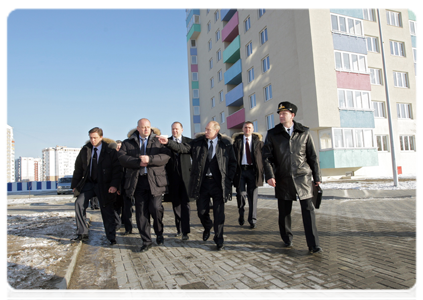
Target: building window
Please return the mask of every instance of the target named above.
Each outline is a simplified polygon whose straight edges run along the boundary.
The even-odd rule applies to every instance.
[[[369,129],[353,128],[334,128],[333,130],[334,144],[334,148],[374,148],[373,130]]]
[[[374,116],[376,118],[384,118],[386,117],[385,112],[385,104],[384,102],[376,101],[371,101],[373,102]]]
[[[210,39],[208,43],[208,47],[209,51],[212,49],[212,40]]]
[[[265,29],[260,32],[260,40],[261,44],[263,44],[268,40],[267,29],[266,27]]]
[[[220,30],[219,30],[217,31],[216,32],[216,43],[220,38]]]
[[[271,98],[272,100],[272,87],[273,86],[269,85],[268,86],[264,88],[265,100],[266,101],[270,100]]]
[[[362,73],[367,73],[367,59],[365,55],[363,55],[352,53],[345,52],[335,51],[335,65],[337,70],[344,71]]]
[[[198,81],[198,72],[193,72],[192,75],[192,81]]]
[[[416,36],[417,24],[415,21],[409,20],[410,34],[414,36]]]
[[[416,66],[417,62],[416,60],[417,50],[416,48],[412,48],[413,55],[414,67],[415,71],[415,75],[417,75],[417,68]]]
[[[404,43],[402,42],[390,41],[390,47],[391,55],[398,56],[406,57],[405,56],[405,50]]]
[[[222,70],[219,70],[218,73],[218,80],[219,82],[223,79]]]
[[[191,90],[193,91],[193,98],[199,98],[199,91],[200,90],[196,89]]]
[[[219,49],[217,52],[217,61],[220,61],[222,56],[221,54],[221,50]]]
[[[331,14],[331,21],[332,31],[337,33],[353,35],[358,36],[363,36],[363,24],[362,20],[338,15]]]
[[[388,142],[388,136],[386,135],[377,135],[376,138],[376,142],[378,151],[385,152],[389,151]]]
[[[378,38],[376,37],[366,37],[367,45],[367,50],[370,52],[379,52],[379,47]]]
[[[250,21],[250,17],[249,17],[244,21],[245,27],[245,32],[247,32],[251,27]]]
[[[381,69],[377,69],[369,68],[371,83],[371,84],[376,85],[382,85]]]
[[[210,87],[213,88],[214,86],[214,80],[213,76],[210,80]]]
[[[397,117],[400,119],[412,119],[412,115],[411,104],[401,103],[397,103]]]
[[[398,27],[402,27],[401,16],[401,15],[399,12],[387,11],[386,10],[387,24],[390,25]]]
[[[254,80],[254,68],[252,68],[248,70],[248,82],[250,82]]]
[[[194,114],[195,115],[200,115],[200,106],[193,106]]]
[[[212,69],[213,67],[213,59],[212,57],[209,61],[209,69]]]
[[[215,97],[211,98],[211,106],[212,108],[215,107]]]
[[[201,132],[201,125],[199,123],[195,123],[194,125],[194,129],[195,133]]]
[[[407,88],[409,87],[408,80],[408,74],[403,72],[393,72],[394,78],[394,86],[397,87]]]
[[[195,55],[196,56],[191,56],[191,64],[197,64],[197,56]]]
[[[363,16],[365,20],[372,21],[376,21],[375,13],[375,9],[363,9]]]
[[[258,132],[258,123],[255,119],[255,121],[253,121],[254,132]]]
[[[331,149],[332,147],[332,137],[331,130],[322,130],[320,131],[319,131],[320,149]]]
[[[208,22],[207,27],[207,32],[210,32],[211,28],[211,24],[212,23]]]
[[[196,47],[196,40],[191,40],[191,47]]]
[[[267,115],[266,118],[266,122],[267,130],[269,130],[273,128],[274,128],[274,117],[272,113],[271,115]]]
[[[221,123],[224,123],[225,121],[225,114],[226,113],[222,112],[220,114]]]
[[[400,147],[401,151],[415,151],[415,137],[413,136],[400,136]]]
[[[420,63],[420,49],[414,48],[413,49],[413,58],[415,63],[418,64]]]
[[[252,108],[256,107],[256,96],[257,95],[253,94],[249,96],[250,104],[250,108]]]
[[[338,96],[339,108],[342,109],[349,109],[366,110],[370,110],[370,93],[366,91],[349,90],[345,90],[342,89],[338,90]]]
[[[259,9],[258,12],[258,17],[261,18],[264,14],[266,11],[265,9]]]
[[[213,116],[212,119],[212,121],[216,121],[216,116]]]
[[[219,12],[217,9],[214,14],[214,20],[216,23],[219,19]]]
[[[249,57],[252,53],[253,49],[252,46],[252,42],[249,42],[246,47],[246,56]]]
[[[262,67],[263,73],[267,72],[268,71],[270,67],[270,63],[269,56],[268,56],[262,60]]]
[[[223,91],[220,91],[219,94],[220,102],[223,102],[224,98],[224,96]]]

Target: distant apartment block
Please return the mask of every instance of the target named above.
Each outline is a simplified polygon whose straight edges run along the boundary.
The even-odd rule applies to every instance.
[[[7,168],[6,173],[7,173],[6,178],[7,182],[14,182],[15,180],[15,146],[13,136],[13,129],[11,126],[7,125],[7,131],[6,152],[6,156],[7,154],[6,161],[7,159],[6,168]]]
[[[188,9],[186,13],[190,113],[192,135],[204,131],[207,123],[213,119],[221,124],[221,132],[230,135],[240,131],[244,121],[253,121],[255,131],[265,136],[267,131],[279,123],[279,117],[275,109],[280,101],[289,101],[295,103],[299,110],[295,120],[310,127],[324,176],[341,176],[347,173],[366,176],[392,176],[390,136],[388,122],[388,109],[391,113],[393,124],[393,138],[398,169],[398,173],[413,175],[417,174],[416,155],[416,45],[417,26],[415,13],[406,9],[324,9]],[[382,59],[382,37],[386,70]],[[390,106],[388,107],[386,88],[389,92]],[[381,36],[379,29],[378,12],[380,17]]]
[[[37,181],[41,180],[42,174],[42,166],[41,162],[42,162],[41,158],[23,157],[19,157],[15,162],[15,166],[16,182],[31,181]]]
[[[61,177],[68,175],[73,175],[75,161],[81,149],[82,148],[70,148],[63,146],[58,146],[54,147],[46,148],[42,150],[42,159],[43,181],[57,181]]]

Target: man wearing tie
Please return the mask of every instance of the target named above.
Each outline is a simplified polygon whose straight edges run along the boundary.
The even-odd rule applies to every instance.
[[[90,199],[94,197],[98,197],[102,217],[106,235],[111,245],[116,244],[116,229],[114,209],[113,204],[116,199],[116,193],[121,181],[122,172],[113,143],[108,143],[103,140],[103,132],[101,128],[95,127],[89,131],[90,142],[83,146],[77,157],[71,185],[74,194],[77,198],[75,201],[75,213],[77,229],[77,236],[71,241],[79,241],[88,239],[88,227],[85,220],[86,211]]]
[[[248,121],[243,124],[243,133],[235,133],[233,136],[233,146],[237,161],[237,170],[235,175],[233,184],[237,192],[237,202],[239,215],[238,222],[241,227],[244,223],[244,217],[245,205],[248,200],[249,207],[248,220],[251,229],[256,228],[257,214],[258,187],[263,185],[263,174],[262,153],[261,155],[263,144],[261,134],[253,132],[254,128],[253,123]]]
[[[223,230],[225,218],[224,205],[232,196],[232,182],[236,169],[236,161],[232,145],[232,139],[219,133],[220,125],[216,121],[212,121],[207,124],[205,133],[200,134],[189,143],[177,143],[166,138],[159,138],[162,144],[166,144],[170,149],[179,153],[190,153],[192,160],[192,167],[189,185],[189,196],[196,199],[197,209],[198,216],[204,228],[203,237],[203,241],[207,241],[210,236],[210,231],[214,226],[214,241],[217,246],[217,250],[223,250],[224,246]],[[210,219],[210,198],[213,198],[213,212],[214,222]]]
[[[172,203],[175,219],[175,224],[177,231],[176,237],[182,234],[182,240],[188,240],[190,231],[190,206],[189,202],[195,200],[188,197],[189,183],[189,178],[191,170],[191,158],[189,154],[182,154],[172,151],[171,158],[166,166],[166,171],[169,181],[169,193],[164,196],[164,201]],[[180,143],[190,143],[192,139],[182,136],[183,130],[183,125],[179,122],[174,122],[171,127],[173,136],[168,139]]]
[[[136,217],[137,225],[143,244],[140,250],[142,252],[148,251],[152,245],[150,218],[153,217],[153,226],[156,237],[156,241],[157,245],[164,245],[163,230],[163,217],[164,209],[162,203],[162,195],[168,192],[168,180],[166,174],[165,166],[170,159],[171,151],[162,145],[159,141],[157,137],[160,133],[158,129],[152,128],[149,120],[144,118],[138,121],[137,129],[130,134],[129,138],[124,141],[118,154],[120,163],[126,170],[126,178],[124,188],[127,197],[135,199]]]

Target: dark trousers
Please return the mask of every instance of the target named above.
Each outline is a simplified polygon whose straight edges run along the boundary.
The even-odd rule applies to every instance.
[[[175,225],[178,233],[186,234],[190,233],[190,207],[188,195],[184,184],[181,180],[174,191],[174,194],[172,194],[172,205],[175,218]]]
[[[205,230],[211,230],[214,224],[214,231],[215,233],[214,240],[216,244],[223,244],[224,240],[223,235],[224,230],[223,230],[225,218],[224,207],[223,191],[221,186],[221,182],[217,183],[215,179],[204,178],[200,190],[200,196],[197,202],[197,208],[198,216]],[[210,198],[214,199],[213,200],[213,211],[214,223],[213,222],[210,217],[209,210],[210,212]]]
[[[134,195],[135,200],[136,216],[137,226],[142,240],[144,245],[148,245],[152,244],[151,233],[151,229],[150,218],[153,217],[153,225],[154,231],[157,236],[163,235],[163,219],[164,209],[162,203],[162,196],[153,196],[149,187],[147,175],[139,177],[136,189]]]
[[[131,232],[132,230],[132,209],[133,203],[132,199],[124,194],[123,197],[122,219],[122,221],[123,225],[124,223],[125,231]]]
[[[85,220],[86,215],[86,211],[88,207],[89,201],[91,198],[96,197],[99,199],[101,214],[105,230],[106,236],[110,241],[116,238],[116,231],[115,214],[114,209],[112,204],[105,206],[103,200],[100,195],[99,185],[87,181],[82,190],[80,195],[76,198],[75,203],[75,214],[77,229],[77,234],[88,234],[88,227]]]
[[[256,185],[255,172],[253,168],[248,170],[242,170],[241,172],[239,185],[236,190],[237,194],[237,200],[239,216],[244,218],[245,206],[248,200],[249,211],[248,216],[248,222],[251,224],[255,224],[257,220],[257,210],[258,192],[258,188]]]
[[[309,248],[315,247],[319,247],[319,240],[317,232],[315,216],[314,207],[312,203],[312,199],[310,198],[308,199],[300,200],[301,209],[304,228],[307,244]],[[278,199],[279,221],[279,225],[280,233],[282,240],[286,243],[290,243],[293,238],[291,227],[291,217],[292,205],[293,201],[287,200]]]

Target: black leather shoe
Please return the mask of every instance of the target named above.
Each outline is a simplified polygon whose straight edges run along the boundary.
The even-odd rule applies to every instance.
[[[159,244],[159,246],[164,244],[164,239],[163,235],[159,235],[158,237],[157,235],[156,242],[158,246]]]
[[[244,222],[244,217],[242,216],[240,216],[238,220],[240,226],[243,226]]]
[[[210,230],[204,230],[203,235],[203,241],[207,241],[209,239],[210,235]]]
[[[132,231],[126,231],[122,234],[125,235],[133,234],[132,233]]]
[[[224,249],[224,245],[222,244],[217,244],[217,251],[225,250]]]
[[[84,234],[78,234],[77,236],[71,239],[71,242],[75,242],[88,240],[88,235]]]
[[[177,237],[181,236],[181,232],[177,232],[175,235],[175,237]]]
[[[250,229],[255,229],[257,227],[256,224],[250,224]]]
[[[115,245],[117,243],[115,239],[111,239],[113,240],[110,240],[110,245]]]
[[[188,240],[189,238],[188,234],[183,234],[182,236],[182,240]]]
[[[289,248],[291,248],[293,245],[293,243],[291,242],[287,243],[284,243],[284,247]]]
[[[140,248],[140,252],[145,252],[149,250],[152,246],[152,244],[147,244],[149,245],[144,245]]]
[[[323,251],[321,247],[312,247],[314,248],[309,248],[309,252],[313,254],[318,253],[322,253]]]

